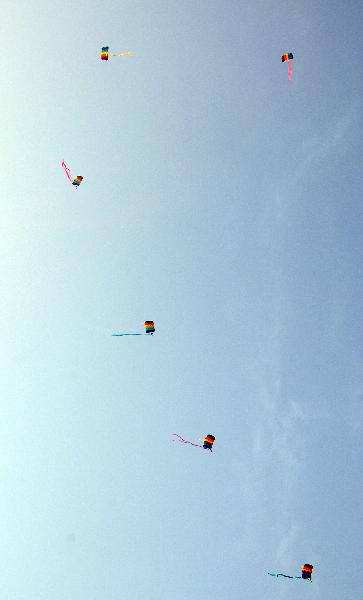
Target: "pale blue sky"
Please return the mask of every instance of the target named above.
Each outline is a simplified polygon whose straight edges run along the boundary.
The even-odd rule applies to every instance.
[[[361,593],[363,376],[362,305],[362,8],[357,1],[136,1],[97,3],[3,1],[0,24],[3,46],[0,125],[2,142],[1,181],[1,388],[0,589],[5,600],[228,600],[337,600],[358,598]],[[213,454],[171,442],[173,430],[194,441],[209,432],[217,436]],[[314,564],[313,583],[270,578],[267,571],[297,574],[305,561]],[[154,319],[158,331],[154,337],[111,338],[113,331],[142,331],[144,319]],[[85,179],[77,191],[70,185],[60,165],[62,160]],[[101,45],[110,45],[110,52],[135,51],[133,58],[98,59]],[[294,52],[293,82],[289,84],[281,53]]]

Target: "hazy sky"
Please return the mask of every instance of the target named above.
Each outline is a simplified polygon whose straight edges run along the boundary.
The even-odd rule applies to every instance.
[[[0,589],[5,600],[351,600],[361,596],[363,513],[362,437],[363,427],[362,256],[362,37],[363,5],[355,0],[216,1],[198,0],[39,2],[2,0],[0,23],[3,53],[1,72],[1,250]],[[174,430],[194,442],[209,432],[217,436],[213,453],[171,442]],[[267,571],[298,574],[304,561],[314,565],[313,583],[269,577]],[[112,338],[113,331],[142,331],[144,319],[154,319],[158,332],[152,337]],[[63,161],[84,179],[78,191],[71,186],[59,164]],[[113,52],[134,51],[133,58],[98,58],[103,44]],[[294,52],[293,81],[289,84],[281,53]]]

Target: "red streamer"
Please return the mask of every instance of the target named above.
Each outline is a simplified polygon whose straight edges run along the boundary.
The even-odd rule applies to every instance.
[[[287,65],[288,67],[288,80],[291,81],[292,81],[292,75],[293,69],[291,60],[290,62],[289,60]]]
[[[67,166],[63,160],[61,164],[61,165],[65,172],[70,182],[71,181],[72,183],[72,179],[70,174],[70,170]]]
[[[186,440],[180,436],[180,435],[176,433],[172,433],[172,436],[176,436],[178,438],[177,440],[175,439],[172,441],[179,441],[180,443],[189,444],[196,447],[200,447],[203,448],[203,446],[196,444],[190,441]]]

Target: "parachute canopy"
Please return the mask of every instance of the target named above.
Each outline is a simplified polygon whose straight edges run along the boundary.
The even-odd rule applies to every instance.
[[[204,438],[203,443],[203,448],[212,450],[213,445],[215,440],[215,436],[209,434]]]
[[[289,61],[287,60],[292,60],[293,58],[293,54],[291,53],[286,53],[282,55],[282,62]]]
[[[147,334],[151,334],[151,335],[155,332],[155,328],[154,323],[153,321],[145,321],[144,325],[145,329],[145,333]]]
[[[108,60],[109,52],[109,47],[102,47],[101,54],[100,52],[101,60]]]
[[[301,569],[301,577],[304,579],[310,579],[311,581],[312,570],[313,572],[313,566],[309,564],[304,564]]]
[[[82,176],[78,176],[73,180],[72,185],[73,185],[78,187],[82,181],[83,179],[83,177]]]

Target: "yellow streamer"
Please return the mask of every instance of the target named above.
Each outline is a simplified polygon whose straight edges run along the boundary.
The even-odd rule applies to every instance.
[[[127,51],[129,52],[115,54],[111,54],[111,56],[133,56],[133,55],[132,51]]]

